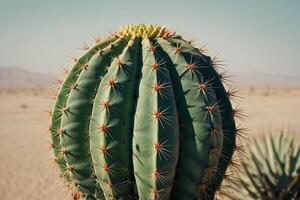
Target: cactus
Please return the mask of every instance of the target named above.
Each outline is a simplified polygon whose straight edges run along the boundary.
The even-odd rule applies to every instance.
[[[56,102],[52,112],[50,129],[54,154],[54,161],[58,164],[62,177],[73,191],[76,198],[91,199],[213,199],[224,178],[226,170],[231,163],[233,154],[237,147],[236,138],[239,130],[235,124],[234,117],[236,113],[231,104],[229,96],[236,96],[233,90],[226,91],[222,83],[227,77],[217,72],[218,62],[203,54],[202,49],[195,48],[190,42],[166,28],[155,25],[142,25],[127,25],[119,31],[101,40],[97,38],[93,47],[84,46],[85,54],[79,59],[73,58],[74,64],[59,87],[59,91],[55,97]]]
[[[243,169],[239,172],[237,181],[231,184],[231,188],[236,192],[236,196],[232,199],[245,199],[247,196],[250,199],[257,199],[270,200],[274,199],[281,200],[285,200],[300,199],[300,144],[298,140],[290,136],[286,133],[282,132],[279,136],[265,136],[262,138],[255,139],[253,145],[249,146],[249,152],[248,159],[244,159],[241,163]]]

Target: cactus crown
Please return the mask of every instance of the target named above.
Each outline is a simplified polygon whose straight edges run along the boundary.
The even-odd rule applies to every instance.
[[[133,24],[135,25],[127,25],[123,27],[121,27],[120,32],[119,34],[122,36],[128,36],[132,37],[133,36],[145,38],[152,38],[156,37],[158,38],[167,36],[171,34],[172,34],[170,30],[164,26],[154,25],[136,24],[138,25]]]

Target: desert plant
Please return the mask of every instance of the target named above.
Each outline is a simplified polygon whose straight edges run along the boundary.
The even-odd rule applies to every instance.
[[[237,113],[233,110],[229,97],[237,94],[233,91],[226,91],[222,83],[228,77],[217,73],[218,62],[203,54],[202,49],[195,48],[190,42],[166,28],[154,25],[130,25],[122,28],[120,32],[110,35],[102,40],[96,38],[94,47],[83,46],[85,53],[80,59],[74,58],[74,64],[61,84],[55,97],[56,102],[52,112],[50,128],[55,159],[58,164],[63,178],[74,191],[73,197],[87,199],[213,199],[222,182],[236,147],[236,137],[238,133],[233,116]]]
[[[270,135],[256,138],[252,144],[249,144],[249,148],[248,158],[243,159],[241,163],[242,169],[238,174],[237,181],[232,183],[231,186],[235,192],[235,196],[234,199],[244,199],[283,200],[300,199],[300,141],[288,134],[283,132],[279,135],[275,136]]]

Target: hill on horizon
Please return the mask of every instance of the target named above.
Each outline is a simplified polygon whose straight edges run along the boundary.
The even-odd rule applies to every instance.
[[[0,67],[0,88],[12,89],[16,89],[21,88],[19,89],[38,88],[46,88],[53,84],[53,79],[51,75],[41,73],[33,72],[23,69],[25,68],[14,66],[10,66],[8,67]]]
[[[249,73],[237,73],[233,75],[231,79],[235,82],[232,84],[242,88],[245,87],[249,87],[268,88],[300,88],[300,73],[299,75],[295,74],[296,75],[275,74],[270,73],[258,72],[253,72]]]
[[[46,88],[54,84],[55,76],[48,74],[44,73],[32,72],[20,67],[12,66],[7,67],[0,67],[0,88],[5,88],[9,89],[11,88],[15,89],[22,88]],[[273,74],[257,72],[253,72],[251,73],[235,73],[229,78],[233,81],[232,85],[241,88],[253,87],[264,88],[268,87],[271,88],[300,88],[300,75],[287,75]]]

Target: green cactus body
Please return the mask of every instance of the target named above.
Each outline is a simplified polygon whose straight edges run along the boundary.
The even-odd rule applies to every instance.
[[[113,61],[106,74],[102,80],[99,87],[94,103],[90,128],[90,134],[91,149],[94,162],[95,170],[100,186],[106,191],[105,196],[108,200],[114,197],[128,197],[132,195],[134,190],[133,181],[131,148],[132,144],[132,115],[134,112],[134,105],[135,91],[137,87],[137,75],[140,69],[139,46],[140,39],[136,38],[129,42],[127,47],[117,59]]]
[[[82,65],[88,62],[95,53],[96,50],[101,49],[107,46],[117,38],[114,37],[109,37],[98,44],[93,48],[86,53],[78,60],[76,60],[76,63],[68,74],[60,87],[60,89],[56,98],[56,102],[54,108],[52,112],[50,129],[52,142],[52,147],[54,151],[55,158],[55,162],[57,162],[59,166],[62,173],[62,177],[65,177],[68,181],[72,180],[67,171],[67,167],[64,155],[65,151],[61,144],[61,138],[63,135],[63,130],[61,127],[61,123],[63,114],[67,112],[67,108],[66,105],[68,97],[71,91],[77,89],[77,80],[79,75],[82,70]]]
[[[140,83],[139,86],[139,95],[134,123],[133,138],[133,164],[138,193],[140,199],[145,199],[168,198],[171,191],[176,168],[176,164],[178,159],[179,135],[177,111],[173,89],[171,86],[171,80],[167,66],[156,52],[151,51],[153,44],[149,39],[145,39],[142,44],[143,48],[143,63]]]
[[[119,33],[109,37],[88,50],[75,64],[68,74],[59,91],[51,119],[51,133],[55,158],[67,183],[75,189],[84,199],[139,199],[143,200],[166,199],[213,199],[220,186],[235,149],[236,128],[233,116],[233,111],[228,94],[225,89],[211,59],[179,36],[163,27],[150,25],[132,25],[124,27]]]

